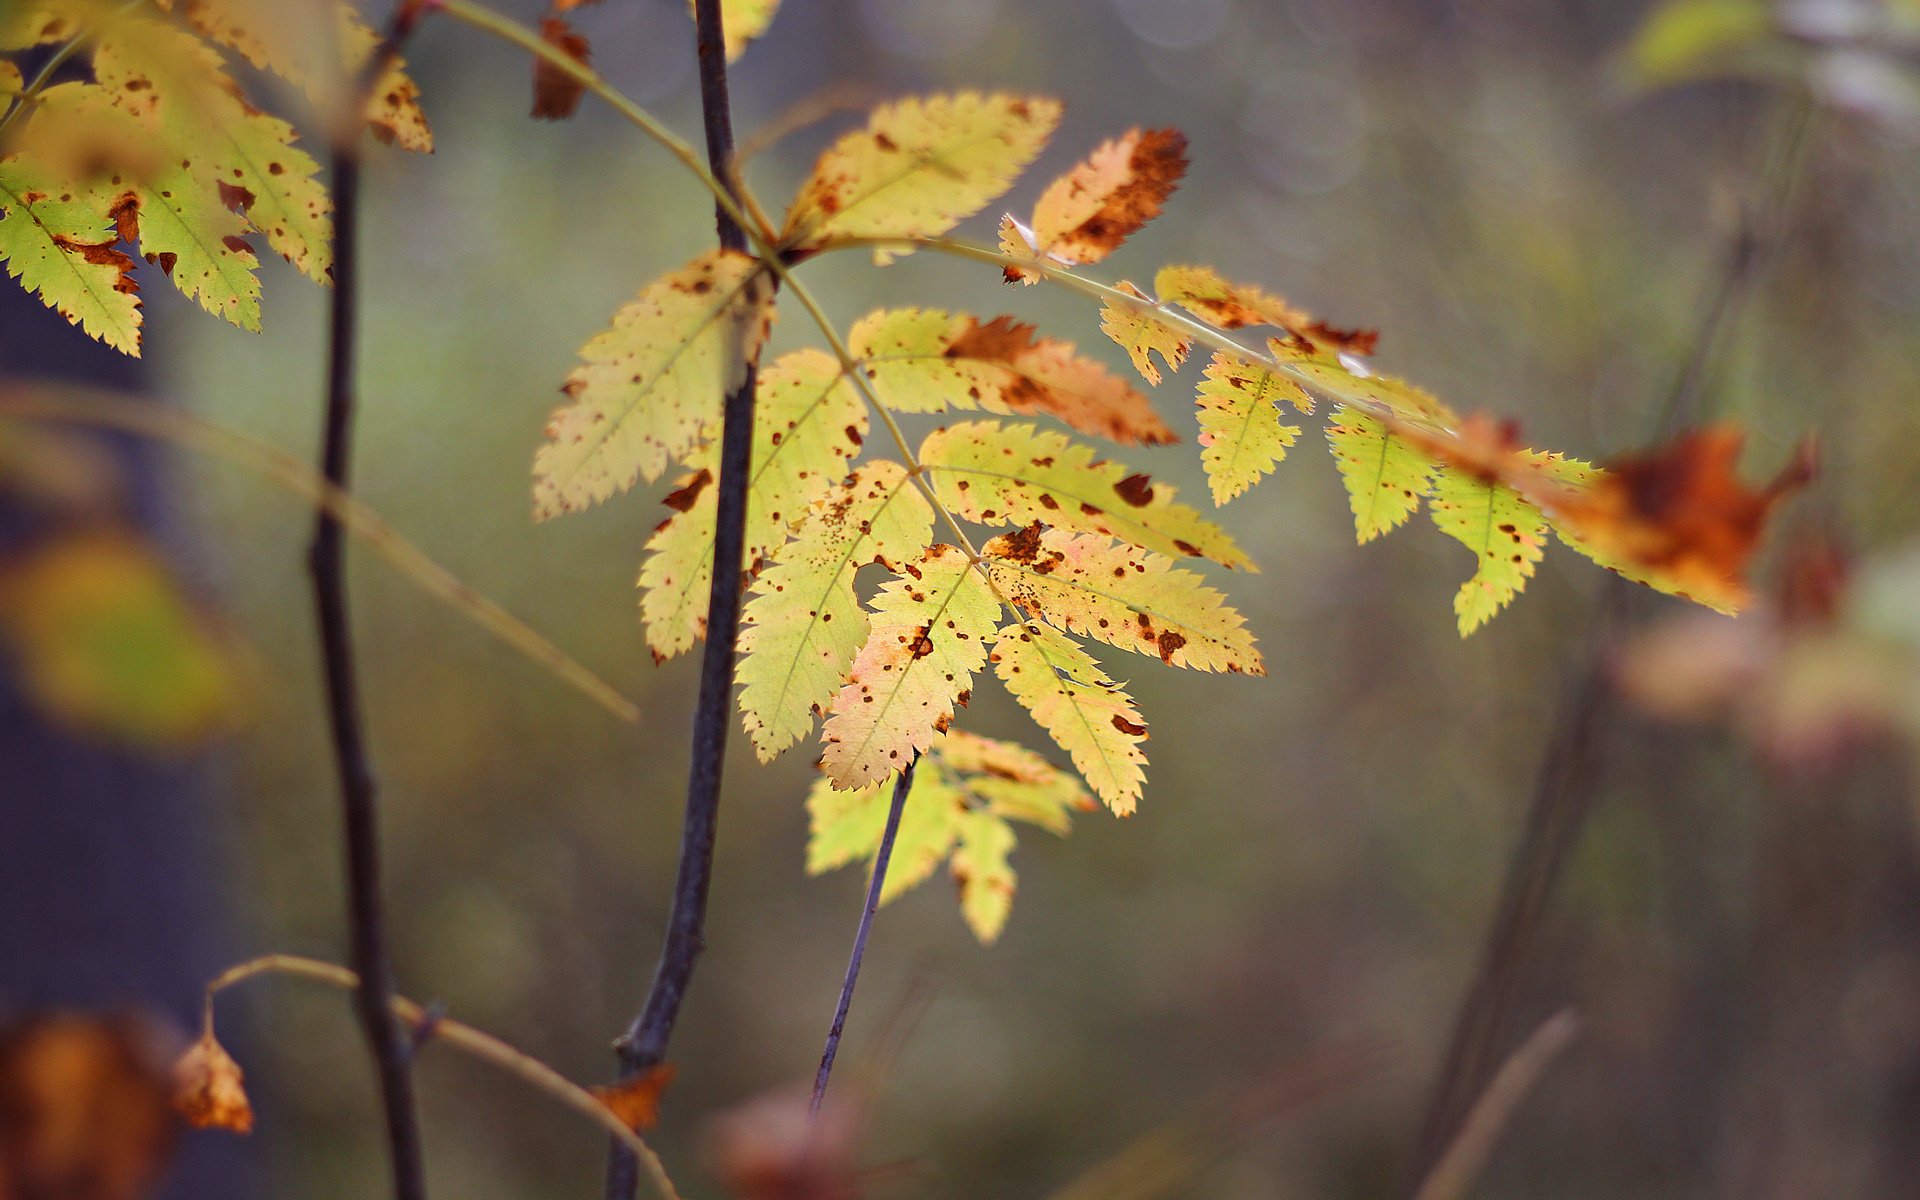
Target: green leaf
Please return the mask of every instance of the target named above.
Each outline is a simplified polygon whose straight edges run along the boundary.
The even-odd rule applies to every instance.
[[[1410,517],[1431,485],[1435,464],[1378,420],[1352,408],[1341,406],[1326,431],[1329,444],[1352,507],[1358,541],[1363,544],[1396,528]]]
[[[0,161],[0,255],[9,275],[90,336],[132,356],[140,353],[141,313],[131,258],[113,248],[117,238],[106,199],[94,193],[77,191],[16,156]]]
[[[1478,559],[1475,573],[1458,591],[1454,605],[1461,635],[1465,637],[1487,621],[1523,589],[1542,557],[1549,527],[1540,510],[1504,485],[1452,467],[1441,467],[1434,476],[1430,506],[1434,525],[1472,550]]]
[[[1197,405],[1202,460],[1216,505],[1222,505],[1250,489],[1263,475],[1271,473],[1300,434],[1299,426],[1281,423],[1278,406],[1283,401],[1303,412],[1311,412],[1311,403],[1298,382],[1234,355],[1216,351],[1198,390]]]

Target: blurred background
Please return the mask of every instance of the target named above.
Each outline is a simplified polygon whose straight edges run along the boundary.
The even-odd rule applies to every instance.
[[[1920,180],[1907,53],[1853,44],[1845,22],[1879,5],[1742,6],[1777,21],[1767,53],[1697,54],[1702,18],[1632,58],[1650,4],[1612,0],[793,0],[733,70],[742,134],[833,88],[858,102],[968,86],[1057,93],[1068,115],[1030,179],[959,232],[978,241],[1103,139],[1135,125],[1183,128],[1194,165],[1167,213],[1093,274],[1144,281],[1163,263],[1206,262],[1339,324],[1381,329],[1380,363],[1457,405],[1518,418],[1531,442],[1599,460],[1647,444],[1686,364],[1699,359],[1698,414],[1745,425],[1756,476],[1817,433],[1824,470],[1780,527],[1890,569],[1875,612],[1896,635],[1920,607],[1920,573],[1899,571],[1920,493]],[[1096,1195],[1378,1197],[1412,1185],[1424,1112],[1563,704],[1588,659],[1605,574],[1557,548],[1513,609],[1463,642],[1449,605],[1472,557],[1425,522],[1356,548],[1344,493],[1314,430],[1267,485],[1216,514],[1264,570],[1215,580],[1250,618],[1271,676],[1213,677],[1109,658],[1153,724],[1148,791],[1136,817],[1085,814],[1067,839],[1024,833],[1014,914],[998,946],[976,945],[942,876],[880,914],[844,1052],[857,1067],[900,1027],[861,1157],[888,1166],[877,1195],[1044,1197],[1173,1123]],[[611,1075],[610,1045],[646,992],[667,912],[684,786],[694,658],[653,665],[640,637],[633,580],[664,486],[535,527],[528,464],[576,351],[640,286],[712,242],[712,210],[697,186],[591,97],[570,123],[532,123],[525,56],[450,22],[430,21],[407,51],[439,143],[430,159],[379,151],[369,160],[360,495],[433,556],[637,698],[642,723],[626,728],[355,548],[353,595],[387,838],[387,884],[401,987],[589,1082]],[[1669,724],[1612,704],[1592,742],[1593,801],[1521,980],[1512,1041],[1567,1004],[1585,1025],[1515,1117],[1475,1194],[1494,1198],[1920,1195],[1920,879],[1898,706],[1783,741],[1770,720]],[[142,449],[131,460],[161,543],[213,631],[162,675],[206,679],[189,716],[50,737],[113,768],[30,771],[25,749],[0,763],[8,999],[29,1003],[141,1000],[190,1016],[199,982],[225,963],[274,949],[344,958],[338,815],[303,558],[310,517],[298,501],[223,463]],[[717,1194],[698,1149],[711,1115],[812,1073],[865,886],[859,871],[804,875],[806,749],[762,767],[737,735],[729,758],[708,944],[670,1056],[681,1068],[653,1140],[689,1196]],[[290,1200],[380,1193],[387,1186],[375,1095],[348,1004],[336,993],[269,979],[232,994],[222,1035],[246,1067],[260,1122],[224,1179]],[[311,459],[320,422],[324,295],[275,258],[265,264],[265,334],[243,334],[153,286],[145,374],[121,381]],[[540,1097],[431,1050],[419,1073],[435,1190],[472,1199],[597,1194],[603,1139]],[[881,303],[1012,313],[1126,371],[1088,304],[1054,288],[1008,289],[991,268],[920,254],[881,271],[842,255],[802,268],[842,325]],[[690,137],[698,131],[690,21],[674,0],[611,0],[573,15],[607,77]],[[35,303],[7,308],[0,370],[91,375],[91,347]],[[773,209],[855,114],[844,111],[757,156],[747,177]],[[1154,397],[1190,444],[1120,457],[1204,498],[1192,437],[1193,363]],[[1781,219],[1757,233],[1750,220],[1783,134],[1818,106]],[[38,810],[94,814],[154,876],[137,882],[82,835],[42,835]],[[982,689],[962,727],[1042,745],[1040,734],[997,689]],[[1695,354],[1704,321],[1743,242],[1763,243],[1709,354]],[[1658,629],[1685,605],[1637,604],[1627,625]],[[1311,1098],[1268,1114],[1247,1098],[1290,1089]],[[810,344],[805,320],[788,315],[774,349]],[[23,740],[34,702],[15,693],[6,720]]]

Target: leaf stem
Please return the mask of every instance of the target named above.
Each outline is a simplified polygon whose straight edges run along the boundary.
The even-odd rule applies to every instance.
[[[725,397],[716,496],[715,533],[705,641],[691,737],[691,754],[679,858],[666,936],[645,1005],[616,1045],[621,1079],[630,1079],[663,1060],[698,958],[704,947],[704,924],[712,872],[742,596],[758,363],[748,360],[741,384]],[[720,0],[695,0],[696,38],[708,162],[700,177],[714,184],[718,244],[727,251],[746,252],[752,223],[744,216],[738,197],[718,180],[731,179],[734,142]],[[626,1200],[634,1193],[634,1158],[626,1147],[616,1144],[609,1152],[605,1189],[607,1200]],[[692,154],[674,151],[686,163]]]
[[[681,1200],[660,1159],[642,1137],[593,1094],[538,1059],[477,1028],[445,1016],[433,1015],[417,1003],[398,994],[388,997],[393,1015],[410,1027],[422,1044],[442,1042],[521,1080],[596,1123],[647,1164],[649,1176],[664,1200]],[[236,965],[217,976],[207,985],[203,1005],[203,1026],[212,1030],[215,996],[231,986],[259,976],[277,974],[316,981],[351,992],[359,989],[359,978],[352,970],[327,962],[289,954],[270,954]]]
[[[809,1112],[817,1114],[822,1106],[860,972],[869,935],[881,898],[892,851],[918,761],[917,754],[906,766],[896,780],[885,824],[875,857],[864,906],[858,924],[849,962],[812,1090]]]

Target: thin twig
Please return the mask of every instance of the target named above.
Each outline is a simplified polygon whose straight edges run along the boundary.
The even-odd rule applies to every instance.
[[[896,781],[881,838],[877,848],[866,898],[847,968],[814,1083],[809,1108],[810,1113],[817,1113],[823,1102],[861,969],[867,942],[884,887],[890,858],[918,761],[917,756],[903,769]]]
[[[1587,820],[1601,781],[1606,736],[1613,723],[1615,701],[1603,661],[1625,621],[1635,589],[1617,574],[1603,581],[1576,666],[1563,693],[1479,963],[1460,1010],[1423,1120],[1417,1161],[1420,1175],[1430,1175],[1460,1130],[1508,1038],[1519,1007],[1526,966],[1534,960],[1548,904]],[[1655,416],[1656,434],[1666,437],[1698,418],[1706,376],[1727,330],[1750,299],[1762,274],[1764,251],[1778,242],[1804,169],[1814,114],[1798,105],[1784,114],[1785,132],[1769,137],[1756,200],[1743,212],[1729,239],[1686,357]]]
[[[447,1044],[522,1080],[601,1126],[641,1158],[663,1200],[681,1200],[655,1151],[611,1109],[582,1086],[575,1084],[542,1061],[477,1028],[428,1009],[401,995],[392,995],[389,1000],[394,1015],[414,1031],[414,1039],[423,1045],[438,1042]],[[207,1031],[213,1030],[214,997],[227,988],[251,978],[268,974],[280,974],[317,981],[351,992],[358,990],[359,978],[354,972],[327,962],[290,954],[270,954],[236,965],[217,976],[206,986],[202,1024]]]
[[[330,507],[319,508],[308,558],[315,599],[329,724],[342,805],[352,965],[357,976],[356,1007],[379,1077],[395,1200],[426,1200],[425,1168],[411,1073],[412,1049],[392,1011],[395,978],[381,897],[378,788],[365,735],[346,588],[345,527]],[[405,1],[396,11],[390,32],[365,67],[362,80],[347,95],[353,107],[337,115],[331,149],[335,226],[321,474],[331,488],[350,493],[357,348],[361,114],[373,83],[397,55],[399,44],[417,20],[419,4]]]
[[[616,1045],[622,1079],[629,1079],[662,1061],[704,941],[703,931],[712,871],[741,604],[758,363],[747,362],[742,383],[724,400],[710,592],[699,687],[694,714],[687,793],[676,879],[665,941],[645,1006]],[[709,177],[725,181],[715,199],[718,242],[725,251],[744,252],[749,244],[737,195],[732,192],[734,141],[720,0],[696,0],[697,51]],[[610,1150],[605,1191],[608,1200],[627,1200],[635,1190],[633,1155],[618,1143]]]
[[[1570,1008],[1552,1015],[1506,1060],[1468,1112],[1458,1132],[1414,1195],[1414,1200],[1460,1200],[1480,1172],[1517,1107],[1579,1032],[1580,1022]]]

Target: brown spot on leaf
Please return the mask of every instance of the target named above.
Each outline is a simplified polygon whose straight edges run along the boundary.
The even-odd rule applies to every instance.
[[[1144,507],[1152,502],[1154,495],[1149,475],[1137,473],[1124,478],[1114,485],[1115,492],[1129,504],[1135,507]]]

